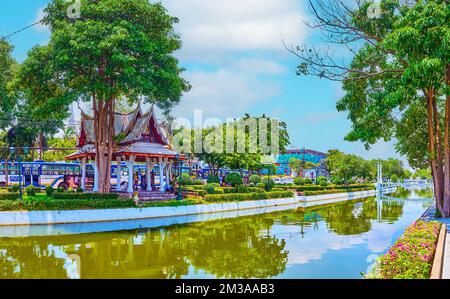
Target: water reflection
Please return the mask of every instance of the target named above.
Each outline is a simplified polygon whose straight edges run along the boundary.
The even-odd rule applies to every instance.
[[[401,201],[380,201],[371,199],[362,201],[342,203],[313,209],[299,209],[245,217],[187,224],[155,229],[49,237],[0,238],[0,278],[69,278],[78,277],[68,256],[73,255],[80,256],[80,278],[182,278],[207,277],[230,278],[313,277],[357,277],[367,266],[367,256],[387,249],[401,231],[422,213],[424,208],[422,203]]]

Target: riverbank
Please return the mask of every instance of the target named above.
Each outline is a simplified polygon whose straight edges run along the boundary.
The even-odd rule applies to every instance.
[[[283,206],[290,206],[308,207],[342,201],[371,197],[375,195],[375,190],[363,191],[313,196],[297,196],[290,198],[271,199],[261,200],[201,204],[195,205],[140,208],[111,209],[48,211],[22,211],[0,212],[0,226],[22,226],[37,225],[60,224],[87,223],[121,221],[183,216],[254,209],[262,209],[270,207]]]

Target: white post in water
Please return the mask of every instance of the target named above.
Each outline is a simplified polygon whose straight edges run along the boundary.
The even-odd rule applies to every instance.
[[[382,191],[383,178],[382,177],[382,164],[380,161],[377,166],[377,194],[381,195]]]

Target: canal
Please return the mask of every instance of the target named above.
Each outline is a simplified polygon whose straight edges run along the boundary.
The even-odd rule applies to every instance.
[[[366,272],[378,256],[386,251],[402,233],[407,226],[419,218],[431,203],[430,201],[382,200],[370,199],[342,203],[307,209],[299,208],[271,213],[175,225],[155,228],[110,232],[52,236],[39,236],[15,238],[0,238],[0,278],[362,278],[361,273]],[[398,193],[395,197],[406,198],[429,197],[426,192],[403,192]]]

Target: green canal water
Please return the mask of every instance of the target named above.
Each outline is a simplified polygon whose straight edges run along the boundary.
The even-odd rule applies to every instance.
[[[367,200],[335,204],[317,208],[289,210],[230,219],[215,220],[165,227],[106,233],[15,238],[0,238],[0,278],[190,278],[361,278],[361,272],[367,272],[377,256],[384,253],[403,232],[405,228],[419,217],[431,202],[377,200],[372,198]],[[396,195],[403,198],[413,196],[404,192]]]

